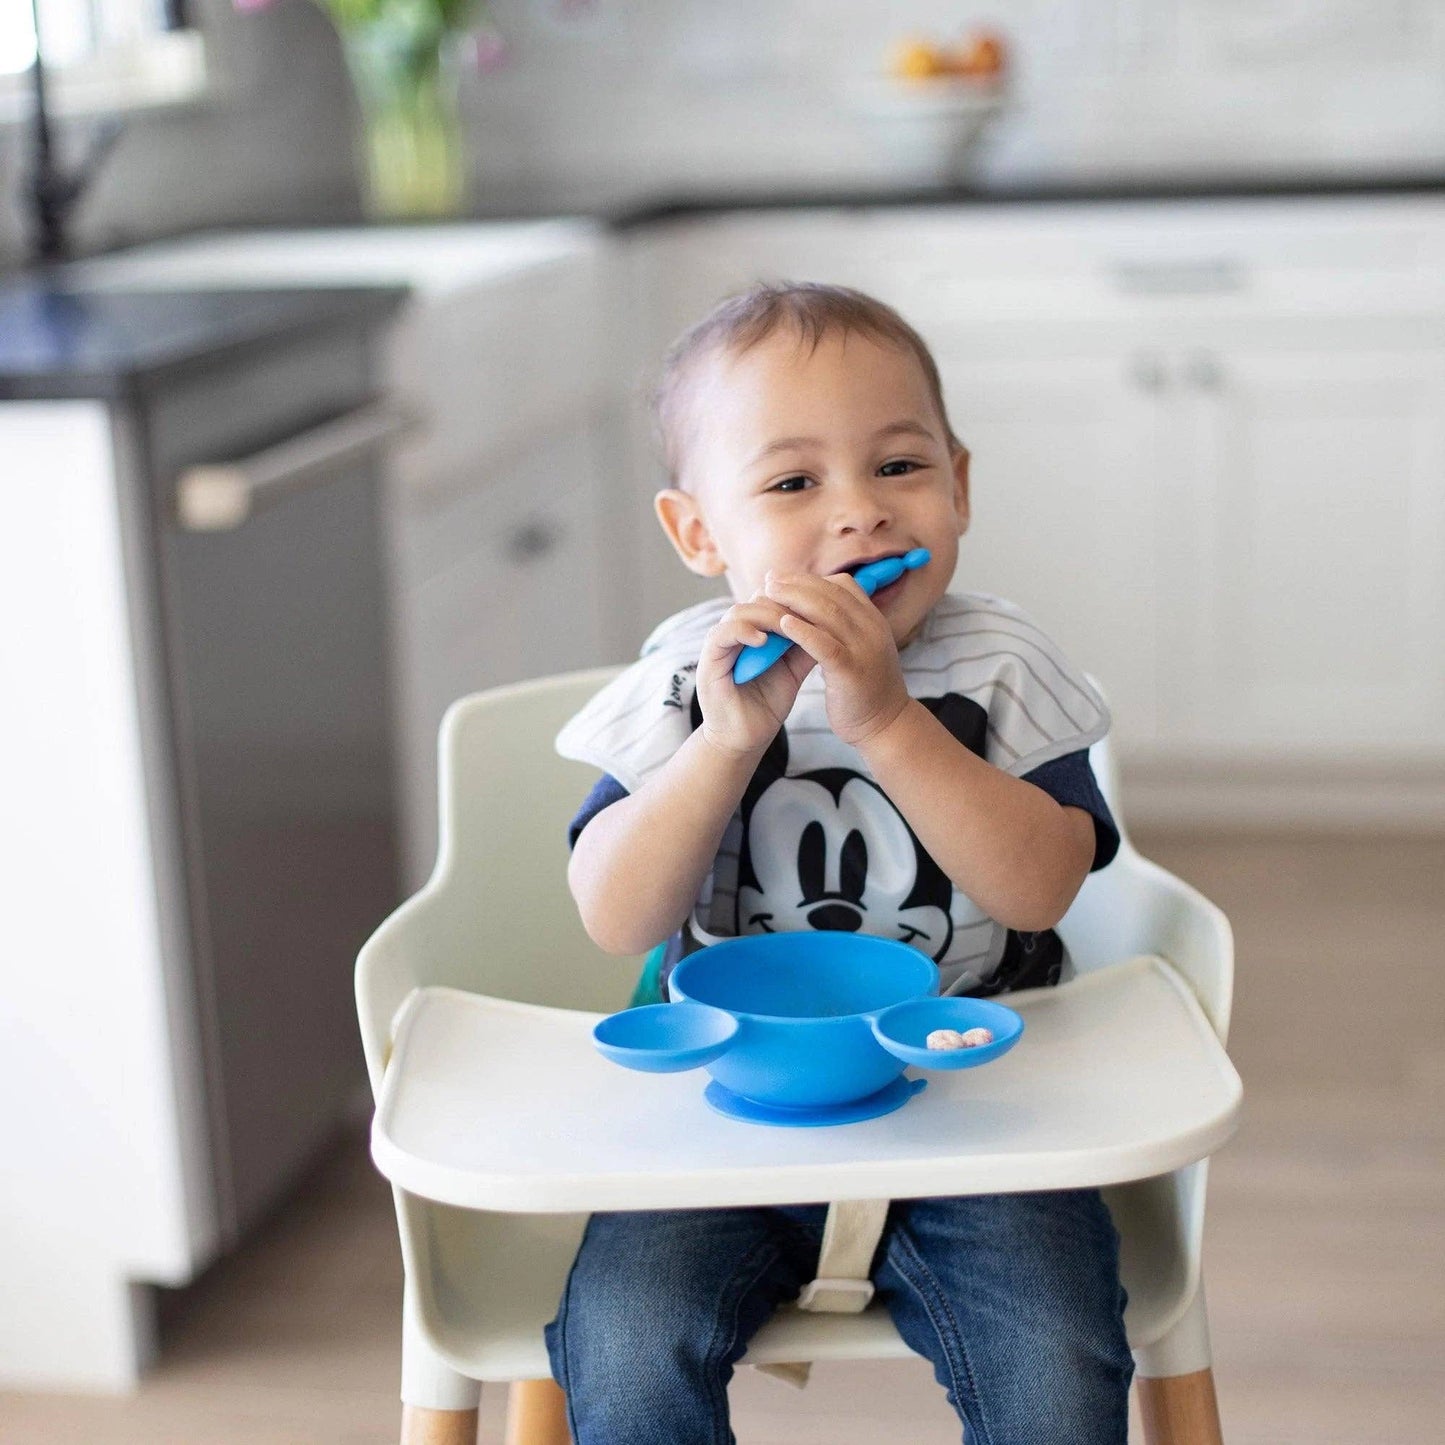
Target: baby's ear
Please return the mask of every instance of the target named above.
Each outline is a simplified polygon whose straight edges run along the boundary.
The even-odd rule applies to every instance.
[[[662,529],[685,565],[696,574],[709,577],[720,576],[727,568],[716,548],[696,497],[680,489],[668,488],[657,493],[654,499],[654,509]]]
[[[970,455],[966,448],[960,445],[952,452],[952,458],[954,477],[954,503],[959,525],[959,536],[967,531],[971,518],[970,503],[969,473]]]

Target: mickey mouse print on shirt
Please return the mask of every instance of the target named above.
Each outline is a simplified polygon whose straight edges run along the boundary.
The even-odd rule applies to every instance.
[[[737,934],[817,929],[867,933],[913,944],[937,961],[945,954],[953,933],[947,906],[951,885],[920,847],[902,816],[873,781],[842,769],[827,769],[800,777],[776,776],[745,800],[742,816],[743,842],[733,930]]]
[[[1018,939],[953,886],[870,775],[857,752],[834,735],[826,720],[822,676],[816,671],[805,680],[791,714],[764,756],[728,829],[689,921],[690,948],[742,933],[820,928],[864,932],[909,943],[939,963],[943,992],[977,991],[997,974],[1007,948],[1018,950]],[[1017,607],[987,594],[946,594],[900,657],[907,688],[970,750],[1015,776],[1089,745],[1107,732],[1108,710],[1087,680]],[[646,642],[640,659],[605,687],[562,729],[556,744],[561,755],[592,763],[635,792],[702,721],[692,680],[703,637],[730,603],[720,598],[669,617]]]
[[[948,956],[954,937],[953,885],[918,840],[901,813],[870,776],[847,763],[857,755],[830,734],[815,741],[811,768],[792,765],[789,728],[780,731],[758,766],[741,805],[738,874],[731,933],[777,932],[813,928],[862,932],[909,943],[940,963]],[[988,719],[982,708],[965,698],[952,695],[943,699],[920,698],[962,743],[981,754]],[[976,925],[987,917],[975,908],[963,924]]]

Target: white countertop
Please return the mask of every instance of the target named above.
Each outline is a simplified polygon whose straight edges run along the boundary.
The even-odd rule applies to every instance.
[[[68,271],[70,283],[82,289],[198,289],[402,285],[422,293],[444,293],[554,262],[576,258],[594,250],[606,230],[601,223],[577,217],[557,220],[288,230],[238,230],[204,233],[76,263]]]

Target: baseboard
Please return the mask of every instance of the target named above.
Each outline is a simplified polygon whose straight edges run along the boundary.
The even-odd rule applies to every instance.
[[[1120,786],[1123,810],[1130,827],[1159,829],[1184,827],[1214,831],[1351,831],[1433,835],[1445,833],[1445,768],[1408,763],[1395,766],[1377,763],[1356,767],[1284,762],[1274,765],[1254,761],[1208,763],[1124,762]]]

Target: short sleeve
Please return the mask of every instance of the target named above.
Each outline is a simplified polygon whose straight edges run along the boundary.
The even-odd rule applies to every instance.
[[[607,806],[629,796],[628,790],[614,777],[604,773],[593,786],[579,808],[568,828],[568,846],[573,849],[582,830],[588,822]]]
[[[1089,871],[1099,871],[1114,859],[1120,844],[1118,829],[1093,773],[1087,749],[1081,749],[1045,763],[1023,776],[1023,780],[1038,786],[1062,805],[1082,808],[1093,818],[1095,831],[1095,855]]]

